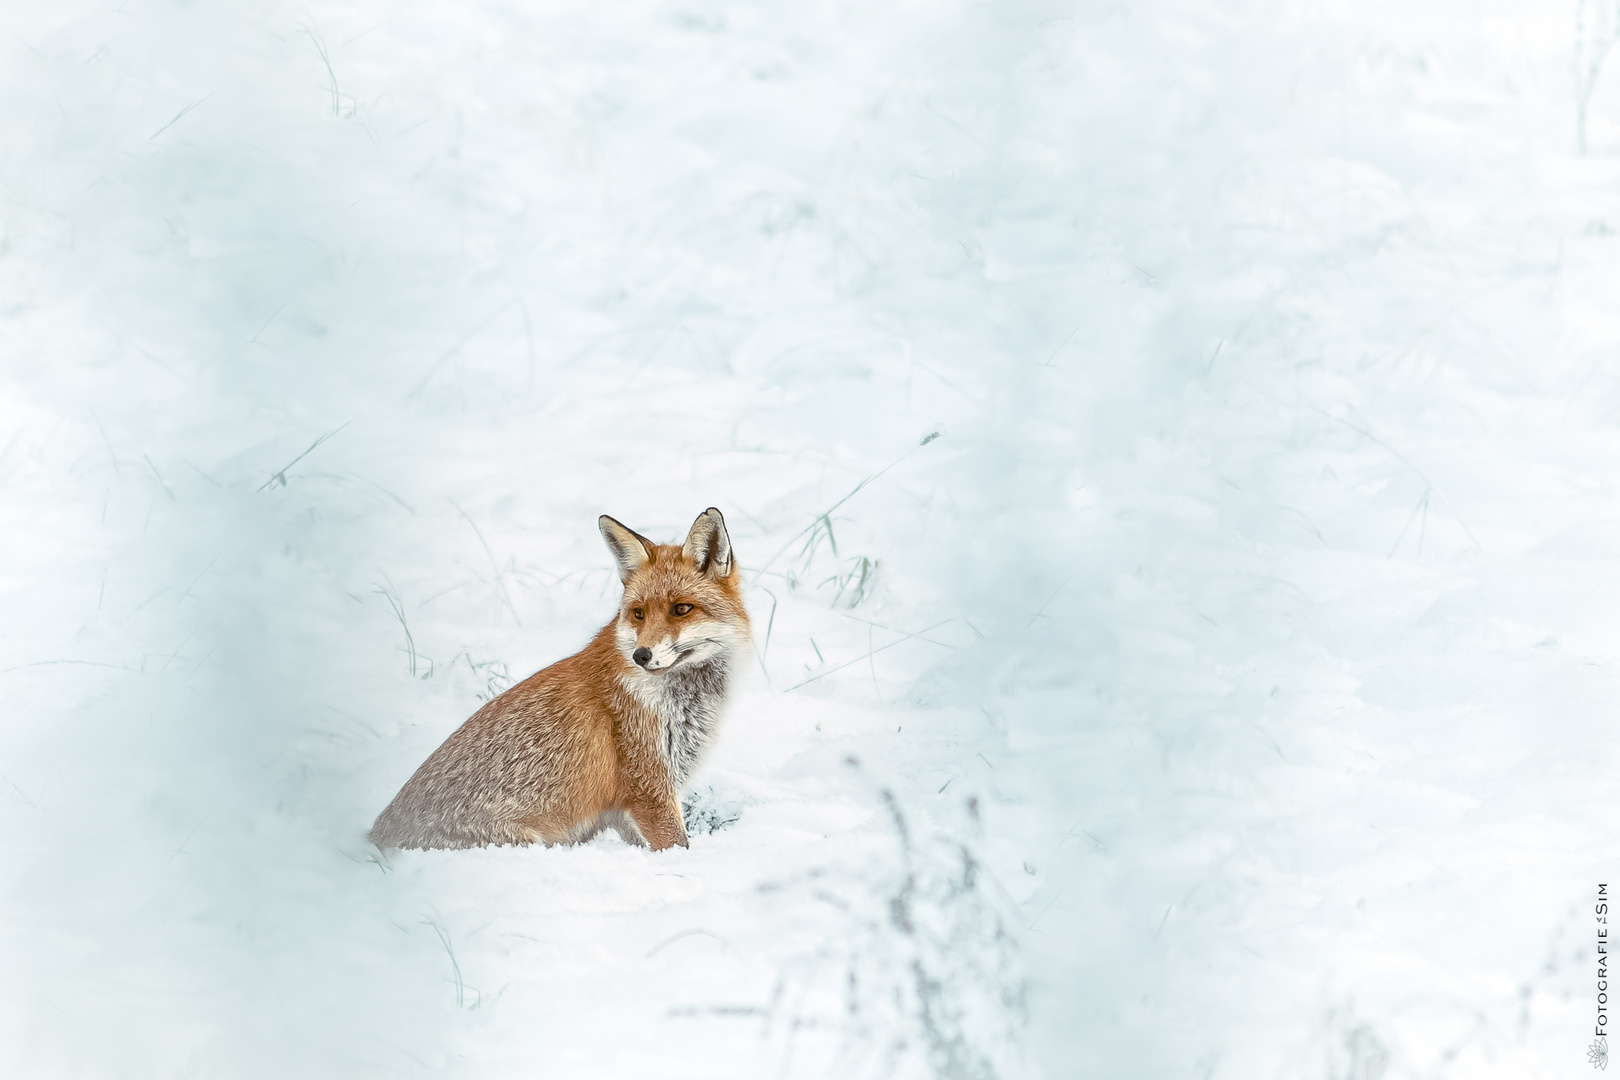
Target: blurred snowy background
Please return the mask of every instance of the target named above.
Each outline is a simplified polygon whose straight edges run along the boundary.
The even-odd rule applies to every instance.
[[[1613,874],[1620,571],[1620,70],[1600,69],[1614,13],[1570,2],[729,3],[11,3],[0,17],[0,1074],[17,1077],[1118,1077],[1566,1077],[1586,1070],[1595,991],[1591,896]],[[604,838],[582,848],[378,854],[362,834],[411,770],[488,695],[576,648],[612,613],[617,586],[594,522],[603,511],[666,541],[711,503],[724,510],[747,580],[758,656],[700,788],[692,849],[652,855]]]

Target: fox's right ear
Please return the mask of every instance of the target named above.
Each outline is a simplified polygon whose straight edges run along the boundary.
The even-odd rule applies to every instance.
[[[631,576],[654,559],[653,544],[608,515],[601,515],[599,519],[599,528],[608,547],[614,556],[622,582],[627,582]]]

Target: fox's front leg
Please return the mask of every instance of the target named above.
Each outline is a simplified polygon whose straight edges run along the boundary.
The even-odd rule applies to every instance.
[[[659,751],[657,736],[659,729],[655,718],[649,716],[646,723],[638,725],[624,724],[615,731],[619,760],[619,803],[630,815],[649,847],[656,851],[676,846],[689,847],[677,791],[667,757]]]
[[[630,815],[649,847],[656,851],[675,846],[689,847],[676,786],[668,756],[660,750],[662,723],[651,711],[634,710],[615,725],[614,736],[618,760],[618,805]]]
[[[649,846],[656,851],[675,846],[688,847],[689,843],[678,799],[672,789],[656,794],[650,792],[631,800],[628,810]]]

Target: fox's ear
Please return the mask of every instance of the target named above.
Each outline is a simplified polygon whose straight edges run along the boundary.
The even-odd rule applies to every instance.
[[[609,516],[603,515],[598,518],[600,531],[617,564],[621,582],[627,582],[631,576],[644,566],[654,561],[654,544]]]
[[[733,572],[734,564],[730,540],[720,511],[712,506],[696,519],[683,546],[682,554],[691,560],[697,570],[721,578],[727,577]]]

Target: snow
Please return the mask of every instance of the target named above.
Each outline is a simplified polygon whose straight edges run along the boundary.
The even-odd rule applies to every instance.
[[[1620,78],[1598,81],[1576,155],[1573,4],[1226,2],[829,5],[388,3],[222,5],[74,0],[0,15],[0,885],[0,1071],[9,1076],[1100,1077],[1557,1077],[1583,1066],[1595,1007],[1595,887],[1612,879],[1620,465]],[[658,541],[676,540],[707,505],[721,507],[747,580],[757,655],[698,788],[692,848],[653,854],[604,837],[577,848],[378,853],[363,833],[414,767],[489,694],[579,647],[612,613],[617,580],[594,523],[605,512]]]

